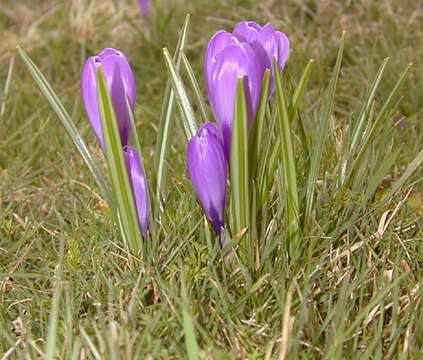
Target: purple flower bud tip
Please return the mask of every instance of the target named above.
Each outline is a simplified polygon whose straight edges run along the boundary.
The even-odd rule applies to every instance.
[[[273,92],[274,88],[273,70],[273,57],[276,57],[280,70],[284,68],[289,51],[289,42],[287,37],[282,33],[274,30],[271,24],[267,24],[263,28],[254,22],[241,22],[236,26],[231,34],[225,31],[219,31],[209,41],[205,54],[204,67],[206,83],[211,106],[217,122],[222,133],[225,155],[228,164],[230,159],[230,147],[236,87],[238,78],[243,78],[247,105],[249,128],[250,129],[254,120],[260,98],[263,75],[266,69],[271,69],[271,74],[269,98]]]
[[[108,89],[110,93],[116,116],[123,147],[129,143],[132,127],[130,115],[127,108],[126,96],[128,99],[133,112],[135,104],[135,83],[133,74],[125,54],[114,49],[107,48],[98,55],[89,58],[84,65],[81,78],[81,86],[83,101],[89,120],[101,146],[104,152],[104,142],[103,137],[97,97],[97,67],[100,66],[103,72]]]
[[[139,3],[139,7],[141,15],[145,18],[148,18],[149,12],[149,5],[148,0],[139,0],[138,3]]]
[[[131,185],[136,207],[139,222],[142,232],[143,236],[145,236],[145,232],[149,227],[150,218],[149,220],[148,196],[147,194],[146,183],[143,173],[139,157],[137,151],[133,147],[129,146],[124,146],[123,151],[129,178]]]
[[[198,131],[196,136],[193,137],[189,142],[187,150],[187,162],[189,174],[195,191],[198,198],[206,215],[211,222],[216,235],[220,236],[221,230],[224,225],[224,218],[226,198],[226,187],[227,173],[225,157],[220,134],[214,125],[210,123],[205,123]]]

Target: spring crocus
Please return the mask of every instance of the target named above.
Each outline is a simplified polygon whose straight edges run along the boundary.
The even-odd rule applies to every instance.
[[[226,186],[227,174],[225,158],[222,141],[219,132],[213,124],[206,123],[198,130],[197,135],[190,139],[187,149],[187,164],[190,177],[197,196],[207,217],[211,222],[216,234],[220,237],[222,227],[224,226],[224,217],[226,197]]]
[[[265,68],[263,61],[267,59],[246,42],[240,41],[234,36],[224,31],[220,31],[213,36],[207,46],[204,65],[207,89],[211,106],[217,122],[222,133],[225,157],[229,164],[230,154],[231,138],[235,96],[238,78],[242,78],[244,82],[244,89],[246,98],[249,127],[250,130],[256,113],[260,96],[261,88],[261,84]]]
[[[232,33],[239,41],[243,41],[248,43],[255,48],[258,49],[262,48],[267,56],[266,65],[267,68],[271,69],[271,77],[270,82],[269,97],[271,96],[274,90],[274,75],[273,58],[275,57],[280,71],[282,71],[286,63],[290,48],[289,41],[286,35],[281,32],[275,30],[271,24],[269,23],[262,27],[254,22],[240,22],[234,29]]]
[[[97,97],[97,67],[101,67],[111,98],[114,108],[121,138],[122,146],[128,145],[132,128],[131,120],[127,105],[126,98],[129,100],[130,107],[134,110],[135,102],[135,83],[133,74],[125,54],[114,49],[107,48],[98,55],[89,58],[86,62],[82,71],[81,86],[83,101],[89,120],[94,131],[103,150],[105,150]]]
[[[149,12],[149,5],[148,0],[138,0],[140,12],[141,14],[144,18],[148,18]]]
[[[129,178],[133,194],[137,212],[139,222],[143,236],[145,236],[145,232],[149,227],[149,217],[148,198],[146,186],[146,181],[145,181],[140,161],[137,151],[133,147],[129,146],[124,146],[123,151]]]

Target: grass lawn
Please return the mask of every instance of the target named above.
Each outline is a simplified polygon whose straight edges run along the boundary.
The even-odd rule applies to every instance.
[[[421,152],[423,144],[423,2],[416,0],[320,0],[154,0],[148,21],[142,20],[135,0],[8,0],[0,1],[0,359],[198,359],[422,359],[423,351],[422,279],[423,275],[423,206]],[[106,171],[106,163],[86,115],[80,94],[80,75],[85,59],[110,46],[125,52],[133,70],[137,87],[135,120],[147,171],[152,177],[156,140],[168,74],[161,50],[166,46],[173,54],[187,13],[191,14],[185,51],[206,99],[207,94],[203,74],[203,54],[209,38],[220,29],[231,31],[238,22],[251,19],[262,25],[268,22],[289,37],[292,49],[283,78],[295,86],[310,58],[315,60],[299,110],[305,133],[301,138],[298,123],[291,124],[300,206],[304,210],[310,188],[313,205],[294,238],[296,253],[289,252],[291,232],[286,220],[286,195],[279,162],[263,206],[257,211],[254,236],[257,252],[247,261],[240,253],[239,234],[232,233],[234,248],[222,251],[196,197],[189,178],[185,157],[187,143],[179,110],[175,107],[165,165],[164,214],[151,220],[156,230],[142,254],[131,254],[123,242],[119,228],[107,217],[101,192],[67,132],[31,77],[15,47],[20,45],[40,69],[58,95],[98,163]],[[356,152],[345,164],[352,135],[379,68],[389,57],[357,145],[364,144],[396,83],[411,62],[411,70],[353,171]],[[314,182],[308,183],[321,127],[319,109],[330,86],[343,30],[346,34],[341,68]],[[339,185],[343,163],[350,177],[345,186]],[[262,139],[272,145],[274,139],[272,133]],[[190,99],[195,96],[184,74]],[[200,109],[193,107],[200,123]]]

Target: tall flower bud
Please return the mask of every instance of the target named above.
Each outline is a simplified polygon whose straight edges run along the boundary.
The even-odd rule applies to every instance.
[[[128,98],[131,109],[134,111],[135,101],[135,83],[133,74],[125,54],[114,49],[107,48],[98,55],[89,58],[84,65],[81,78],[81,86],[83,102],[92,127],[104,152],[105,151],[97,97],[97,67],[101,67],[111,98],[115,111],[122,143],[122,146],[129,144],[130,136],[132,128],[131,120],[127,105],[126,98]]]
[[[224,225],[224,219],[226,196],[226,189],[227,173],[226,164],[222,141],[219,133],[215,126],[211,123],[205,123],[198,131],[196,136],[193,137],[189,142],[187,150],[187,164],[190,177],[197,196],[207,217],[211,222],[215,232],[219,236]]]

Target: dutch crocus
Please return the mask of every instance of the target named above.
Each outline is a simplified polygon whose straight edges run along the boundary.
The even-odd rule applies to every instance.
[[[148,18],[149,12],[149,4],[148,0],[138,0],[140,12],[141,14],[144,18]]]
[[[198,131],[196,135],[189,141],[187,149],[187,164],[190,177],[197,196],[207,217],[211,222],[216,234],[220,238],[221,231],[224,224],[224,217],[226,197],[226,189],[227,173],[225,157],[221,137],[215,126],[211,123],[205,123]]]
[[[274,90],[274,73],[273,58],[275,57],[280,71],[282,71],[286,63],[290,49],[289,41],[286,35],[281,32],[275,30],[271,24],[269,23],[262,27],[254,22],[240,22],[234,29],[232,33],[239,41],[245,41],[257,49],[262,48],[267,56],[266,65],[267,68],[271,69],[271,77],[270,82],[269,97],[271,96]]]
[[[242,78],[244,82],[244,89],[246,98],[248,118],[248,127],[251,128],[258,106],[261,90],[261,84],[265,68],[264,60],[268,58],[264,56],[252,46],[246,42],[241,41],[231,34],[224,31],[220,31],[213,36],[207,46],[204,65],[207,89],[211,106],[216,120],[222,133],[224,150],[226,159],[229,164],[230,156],[231,138],[235,96],[238,78]]]
[[[133,194],[137,212],[139,222],[143,236],[145,236],[146,231],[149,227],[149,217],[148,198],[146,184],[146,180],[144,177],[139,157],[137,151],[133,147],[129,146],[124,146],[123,151],[129,178]]]
[[[107,48],[98,55],[89,58],[86,62],[82,71],[81,86],[83,101],[89,120],[94,131],[104,152],[105,150],[97,98],[97,67],[101,67],[111,98],[114,108],[121,138],[122,146],[126,146],[129,142],[132,128],[131,120],[127,105],[126,99],[127,97],[132,111],[134,110],[135,102],[135,83],[133,74],[125,54],[114,49]]]

